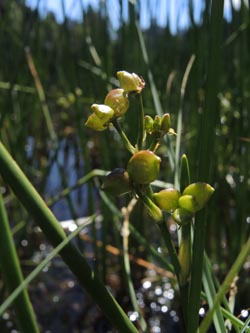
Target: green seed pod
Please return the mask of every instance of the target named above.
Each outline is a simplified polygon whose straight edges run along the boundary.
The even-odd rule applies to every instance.
[[[161,131],[161,117],[157,115],[156,115],[154,119],[153,130],[156,131]]]
[[[154,194],[155,201],[158,206],[163,210],[169,212],[175,210],[177,207],[178,209],[178,201],[180,197],[180,192],[176,189],[172,188],[168,188],[168,189],[161,190],[160,192]]]
[[[85,121],[85,126],[86,126],[94,130],[98,131],[102,131],[106,129],[107,129],[107,125],[103,121],[99,119],[95,113],[92,113],[88,118],[86,122]]]
[[[145,129],[146,133],[152,133],[154,121],[151,116],[147,115],[146,115],[144,119],[145,121]]]
[[[110,107],[106,105],[100,104],[102,105],[97,104],[93,104],[91,107],[93,111],[94,112],[90,115],[85,124],[88,127],[98,131],[102,131],[106,129],[108,125],[108,124],[113,117],[114,115],[114,110]]]
[[[106,105],[100,104],[93,104],[91,107],[92,109],[99,119],[105,122],[109,121],[114,115],[114,110],[110,107]]]
[[[113,195],[117,195],[117,196],[125,194],[131,191],[132,190],[131,185],[127,171],[121,168],[117,168],[112,171],[106,176],[102,185],[101,189]]]
[[[104,104],[109,106],[110,107],[114,110],[114,116],[116,117],[120,117],[124,115],[127,111],[129,106],[129,102],[128,98],[123,89],[112,89],[107,95],[105,99]]]
[[[122,89],[124,89],[125,92],[132,93],[141,93],[142,89],[144,88],[145,84],[144,80],[134,73],[130,73],[125,71],[118,71],[117,74],[118,79],[120,82]]]
[[[199,182],[191,184],[184,189],[183,194],[184,195],[192,195],[195,200],[197,205],[196,210],[197,211],[203,208],[209,199],[212,195],[214,191],[214,188],[208,184],[206,183]]]
[[[173,212],[172,216],[176,223],[180,225],[181,226],[189,223],[191,220],[193,216],[193,214],[189,211],[183,208],[178,208]]]
[[[130,178],[132,182],[139,184],[148,184],[155,180],[158,176],[159,172],[161,159],[156,155],[152,152],[148,150],[141,150],[133,155],[130,159],[128,163],[127,170]]]
[[[182,195],[179,199],[179,207],[187,210],[192,213],[195,213],[198,209],[199,211],[199,206],[195,199],[192,195]]]
[[[163,133],[168,133],[169,130],[171,126],[170,114],[168,113],[167,113],[163,115],[162,118],[161,125],[161,129]]]

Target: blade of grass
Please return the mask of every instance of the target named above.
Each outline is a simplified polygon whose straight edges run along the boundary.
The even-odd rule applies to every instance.
[[[242,248],[241,252],[239,254],[233,264],[231,268],[220,287],[213,301],[213,306],[208,312],[206,316],[203,320],[200,327],[200,333],[204,333],[208,331],[207,330],[212,320],[214,312],[219,306],[224,296],[227,292],[232,282],[239,272],[243,265],[246,259],[250,252],[250,237],[248,240]]]
[[[208,303],[210,308],[213,307],[213,303],[216,295],[216,290],[213,282],[211,268],[210,270],[209,260],[207,256],[207,255],[204,256],[203,277],[203,284],[204,288],[207,298]],[[214,314],[214,319],[213,319],[215,327],[217,333],[222,333],[226,332],[226,328],[224,322],[222,314],[220,307],[219,306]]]
[[[24,86],[16,84],[13,85],[9,82],[0,82],[0,89],[7,90],[12,90],[16,92],[21,92],[30,94],[34,94],[36,92],[35,88],[26,86]]]
[[[125,273],[131,302],[135,311],[137,312],[138,316],[138,322],[141,328],[142,332],[146,333],[147,331],[147,325],[145,320],[143,317],[140,307],[139,307],[133,282],[132,280],[130,263],[129,254],[129,224],[130,226],[129,218],[130,214],[133,209],[134,205],[135,205],[137,201],[134,197],[134,199],[132,199],[127,207],[123,207],[122,211],[123,215],[123,225],[122,229],[123,245],[123,256]]]
[[[191,228],[192,222],[190,219],[190,222],[180,228],[180,238],[178,258],[179,258],[181,269],[179,277],[180,287],[180,294],[183,322],[182,324],[186,331],[186,329],[188,318],[189,295],[190,275],[191,262],[192,258],[191,243],[192,243],[191,236]],[[178,183],[181,193],[190,183],[190,172],[188,160],[186,155],[184,154],[181,159],[180,174],[178,172],[178,178],[175,179],[175,182]],[[182,118],[182,108],[179,112],[179,117]],[[177,161],[177,158],[175,162],[179,164],[179,156]],[[183,91],[183,98],[184,96],[185,87]],[[177,174],[178,168],[175,173],[175,175]],[[181,132],[180,128],[179,128],[180,132],[179,131],[179,135]],[[181,121],[179,127],[181,127]],[[178,149],[176,147],[176,152]],[[180,181],[177,180],[180,178]],[[180,139],[179,142],[180,145]]]
[[[37,223],[54,247],[60,244],[66,237],[66,236],[60,224],[46,205],[43,200],[15,162],[9,154],[2,143],[0,141],[0,171],[4,180],[8,183],[17,197]],[[87,262],[78,250],[72,243],[68,243],[61,251],[60,253],[63,259],[68,266],[88,292],[96,302],[113,325],[123,333],[139,333],[135,327],[130,321],[127,316],[113,297],[107,290],[93,271],[92,271]]]
[[[234,315],[229,311],[222,307],[220,307],[220,309],[224,317],[228,320],[233,324],[235,329],[237,333],[239,333],[239,329],[243,328],[245,323],[240,320],[239,318]],[[202,300],[206,301],[207,303],[207,298],[205,294],[205,293],[202,292],[201,295]],[[250,332],[250,328],[246,330],[248,333]]]
[[[48,130],[52,143],[56,144],[57,142],[57,137],[50,114],[48,106],[46,102],[46,99],[43,87],[36,68],[30,51],[29,47],[26,47],[25,50],[26,55],[29,68],[34,80],[35,84],[38,94],[44,116]]]
[[[249,329],[250,321],[250,316],[249,316],[244,325],[241,331],[239,332],[242,333],[249,332],[250,328]]]
[[[215,128],[217,112],[218,77],[220,70],[220,54],[223,14],[223,10],[224,0],[213,0],[211,3],[210,30],[210,36],[211,40],[210,45],[210,54],[208,66],[208,75],[206,85],[205,108],[202,117],[201,129],[199,139],[199,153],[198,158],[199,162],[198,167],[198,180],[208,180],[211,175],[214,147]],[[188,319],[188,333],[193,333],[197,331],[199,318],[200,297],[202,282],[202,277],[203,259],[205,244],[205,234],[206,210],[203,210],[197,214],[194,227],[193,256],[191,272],[190,295],[190,303]]]
[[[3,202],[3,198],[0,192],[0,235],[1,239],[0,244],[0,261],[2,274],[8,288],[10,292],[23,282],[23,277],[14,242],[8,220],[7,214]],[[22,288],[22,289],[19,295],[15,300],[14,307],[18,324],[22,332],[39,332],[39,330],[34,313],[31,302],[29,298],[28,293],[26,288]]]
[[[190,58],[185,71],[181,85],[180,100],[180,105],[177,118],[177,125],[176,129],[177,135],[176,139],[175,158],[175,186],[179,188],[179,167],[180,151],[181,143],[183,118],[184,100],[185,93],[189,75],[195,60],[195,55],[192,55]],[[190,174],[189,176],[189,183],[185,182],[186,185],[185,185],[183,189],[190,183]]]
[[[144,61],[147,67],[147,73],[154,104],[156,111],[156,112],[160,117],[164,114],[163,110],[157,90],[154,80],[153,74],[149,66],[149,59],[145,43],[142,32],[140,26],[138,22],[136,22],[136,24],[137,32]],[[174,161],[174,154],[171,142],[168,136],[164,136],[167,143],[169,150],[169,159],[172,170],[173,169],[175,164]]]

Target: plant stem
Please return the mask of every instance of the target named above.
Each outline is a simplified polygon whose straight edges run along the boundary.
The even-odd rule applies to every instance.
[[[23,277],[20,265],[16,251],[9,224],[1,193],[0,194],[0,238],[1,236],[0,245],[0,261],[2,274],[7,286],[9,291],[11,292],[21,284],[23,280]],[[22,332],[31,332],[38,333],[39,331],[34,312],[28,294],[27,289],[23,289],[22,291],[16,299],[14,303],[14,307],[19,326]]]
[[[138,150],[141,150],[142,148],[145,135],[144,117],[144,110],[142,96],[143,95],[139,94],[138,97],[140,104],[140,106],[138,114],[138,129],[137,146]]]
[[[192,249],[191,251],[192,244],[191,235],[192,219],[185,225],[183,225],[180,231],[181,234],[180,239],[179,251],[178,256],[181,268],[179,279],[180,287],[180,296],[182,309],[183,321],[183,325],[186,331],[187,324],[188,320],[189,294],[190,280],[190,276],[192,257]],[[181,193],[190,183],[190,172],[188,159],[186,155],[184,154],[181,159],[179,179],[179,185],[178,183],[178,179],[179,178],[175,177],[175,184],[180,187]],[[177,169],[174,175],[178,174],[178,167]],[[182,86],[182,93],[184,94],[183,88]],[[176,158],[176,166],[178,161]]]
[[[57,144],[57,137],[50,114],[48,106],[46,102],[46,99],[43,87],[38,73],[30,51],[29,47],[26,47],[25,50],[27,60],[30,71],[33,77],[38,94],[45,120],[48,130],[50,138],[52,142],[56,147]]]
[[[167,246],[168,250],[177,279],[179,278],[180,269],[181,269],[180,265],[175,248],[165,221],[164,216],[162,212],[159,207],[155,205],[153,201],[146,195],[138,191],[137,193],[140,198],[147,209],[152,218],[154,219],[158,226],[161,232],[163,238]]]
[[[137,200],[133,199],[127,207],[122,208],[122,211],[124,218],[122,230],[123,244],[123,253],[124,265],[127,283],[128,284],[128,288],[131,300],[133,306],[138,315],[138,321],[141,327],[142,332],[146,333],[147,331],[147,325],[144,318],[143,317],[137,301],[136,294],[133,283],[131,275],[131,272],[129,256],[129,233],[130,235],[129,226],[130,222],[129,221],[129,216]]]
[[[130,153],[133,154],[137,151],[135,147],[131,144],[128,138],[125,133],[121,128],[118,121],[116,120],[118,119],[114,119],[112,122],[114,126],[119,134],[125,146]]]
[[[190,274],[191,262],[191,225],[192,221],[189,221],[187,224],[182,227],[181,234],[181,239],[178,256],[181,268],[180,274],[179,276],[180,286],[184,286],[189,283]]]
[[[220,305],[221,301],[222,301],[224,296],[227,292],[233,280],[237,275],[239,271],[242,267],[246,259],[250,252],[250,237],[247,242],[246,242],[238,256],[234,262],[231,268],[220,287],[215,298],[213,302],[213,307],[209,310],[200,327],[200,333],[204,333],[208,331],[207,330],[212,320],[214,312]]]
[[[10,185],[13,191],[36,222],[53,245],[55,247],[61,243],[66,237],[66,236],[60,224],[46,205],[43,200],[26,177],[0,141],[0,171],[4,180]],[[72,243],[68,243],[61,251],[60,253],[63,259],[68,266],[88,292],[100,307],[111,322],[121,333],[139,333],[135,327],[130,321],[127,316],[113,297],[107,290],[96,275],[91,269],[85,259],[78,250]]]

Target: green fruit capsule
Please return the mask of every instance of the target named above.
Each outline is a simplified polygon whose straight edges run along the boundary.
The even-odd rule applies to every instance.
[[[130,178],[132,182],[139,184],[148,184],[157,179],[159,173],[161,158],[156,155],[152,152],[148,150],[141,150],[133,155],[130,159],[128,163],[127,170]]]
[[[153,128],[153,130],[157,132],[161,130],[161,117],[157,115],[156,115],[154,119]]]
[[[128,98],[123,89],[112,89],[107,95],[105,99],[104,104],[110,107],[114,110],[114,116],[116,117],[120,117],[124,115],[127,111],[129,106],[129,102]]]
[[[182,208],[183,208],[191,212],[191,213],[195,213],[198,209],[199,211],[199,206],[195,199],[192,195],[182,195],[179,199],[179,207]]]
[[[182,226],[186,224],[190,223],[191,220],[193,216],[193,213],[190,212],[183,208],[178,208],[173,212],[172,216],[176,223]]]
[[[178,207],[178,203],[180,196],[180,192],[176,189],[172,188],[168,188],[168,189],[161,190],[160,192],[154,194],[155,201],[158,206],[163,210],[169,212],[174,210]]]
[[[170,115],[171,114],[167,113],[163,115],[162,118],[161,125],[161,129],[163,133],[168,133],[169,130],[171,126]]]
[[[144,88],[145,84],[144,80],[136,74],[134,73],[130,73],[126,71],[118,71],[117,74],[118,79],[120,82],[121,87],[123,88],[125,92],[130,93],[141,93],[142,89]]]
[[[184,189],[183,193],[184,197],[186,195],[191,195],[195,199],[196,205],[196,210],[194,211],[197,211],[203,208],[209,199],[212,195],[214,191],[215,191],[213,187],[206,183],[198,182],[196,183],[191,184]]]
[[[121,168],[116,168],[107,175],[104,180],[101,189],[113,195],[117,195],[117,196],[125,194],[131,191],[132,190],[131,185],[127,171]]]
[[[146,115],[144,119],[145,123],[145,129],[146,133],[152,133],[154,121],[151,116],[147,115]]]

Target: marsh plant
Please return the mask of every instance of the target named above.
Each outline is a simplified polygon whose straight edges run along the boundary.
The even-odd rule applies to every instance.
[[[117,165],[115,169],[107,174],[104,170],[94,170],[81,179],[81,185],[96,176],[104,176],[101,193],[117,196],[128,195],[131,199],[127,207],[123,207],[122,212],[108,203],[119,220],[120,216],[124,220],[123,237],[123,250],[124,264],[131,302],[135,311],[137,320],[135,326],[107,288],[93,267],[89,265],[82,252],[70,240],[77,235],[85,225],[81,225],[67,237],[61,225],[12,157],[2,142],[0,142],[0,172],[5,183],[9,185],[15,195],[38,225],[55,249],[24,279],[20,265],[2,196],[0,194],[0,234],[2,238],[0,245],[0,253],[1,271],[8,290],[10,294],[0,307],[0,315],[13,303],[17,321],[22,332],[39,332],[39,326],[26,287],[48,263],[55,256],[59,253],[66,264],[118,332],[127,333],[149,332],[150,329],[139,306],[132,280],[129,260],[127,231],[132,229],[142,244],[147,245],[153,255],[160,255],[150,243],[150,239],[144,239],[136,229],[129,225],[129,218],[135,202],[140,201],[159,229],[168,251],[167,257],[160,257],[165,269],[171,273],[171,278],[178,287],[179,301],[180,331],[190,333],[207,333],[212,323],[216,333],[223,333],[232,331],[241,332],[249,332],[249,319],[244,323],[234,315],[226,296],[245,261],[250,251],[250,239],[245,243],[221,284],[217,280],[204,247],[206,213],[209,209],[208,202],[215,189],[203,179],[190,183],[190,173],[188,160],[185,154],[176,160],[172,184],[157,181],[160,174],[164,177],[165,169],[161,167],[160,147],[166,146],[170,155],[174,149],[169,138],[176,138],[175,150],[180,151],[180,133],[172,128],[170,114],[157,115],[153,117],[144,114],[142,94],[145,84],[144,80],[136,74],[120,71],[118,77],[121,87],[110,91],[104,99],[104,104],[92,104],[92,111],[85,124],[91,129],[102,132],[112,128],[116,130],[130,155],[126,165]],[[122,121],[130,110],[131,99],[138,99],[137,120],[137,141],[132,143],[122,128]],[[208,303],[209,309],[199,325],[199,310],[202,302]],[[169,228],[170,221],[176,224],[178,244],[174,244]],[[99,214],[95,213],[87,219],[86,224],[94,222]],[[156,183],[162,187],[160,190],[155,190]],[[66,189],[65,195],[72,189]],[[140,215],[142,220],[146,215]]]
[[[101,189],[112,195],[117,196],[129,194],[142,202],[152,219],[158,226],[168,249],[172,269],[176,276],[180,290],[182,325],[187,328],[188,308],[190,306],[189,285],[192,278],[191,274],[192,254],[192,240],[191,235],[195,225],[195,214],[204,208],[215,190],[212,186],[204,182],[198,182],[190,184],[189,166],[187,156],[183,155],[180,160],[179,187],[167,187],[157,192],[153,191],[152,184],[159,176],[161,165],[161,158],[158,153],[160,147],[166,143],[165,137],[179,135],[171,126],[171,117],[169,113],[153,117],[144,114],[142,95],[145,84],[144,80],[136,74],[120,70],[117,74],[121,87],[110,91],[104,99],[104,104],[92,104],[93,113],[88,118],[85,125],[90,128],[97,131],[103,131],[113,127],[117,130],[125,146],[131,155],[126,166],[118,166],[105,177]],[[129,101],[132,97],[139,99],[137,114],[138,119],[137,126],[138,137],[135,143],[131,143],[121,126],[121,118],[129,111]],[[175,249],[168,227],[168,222],[171,218],[178,225],[179,241],[178,250]]]

